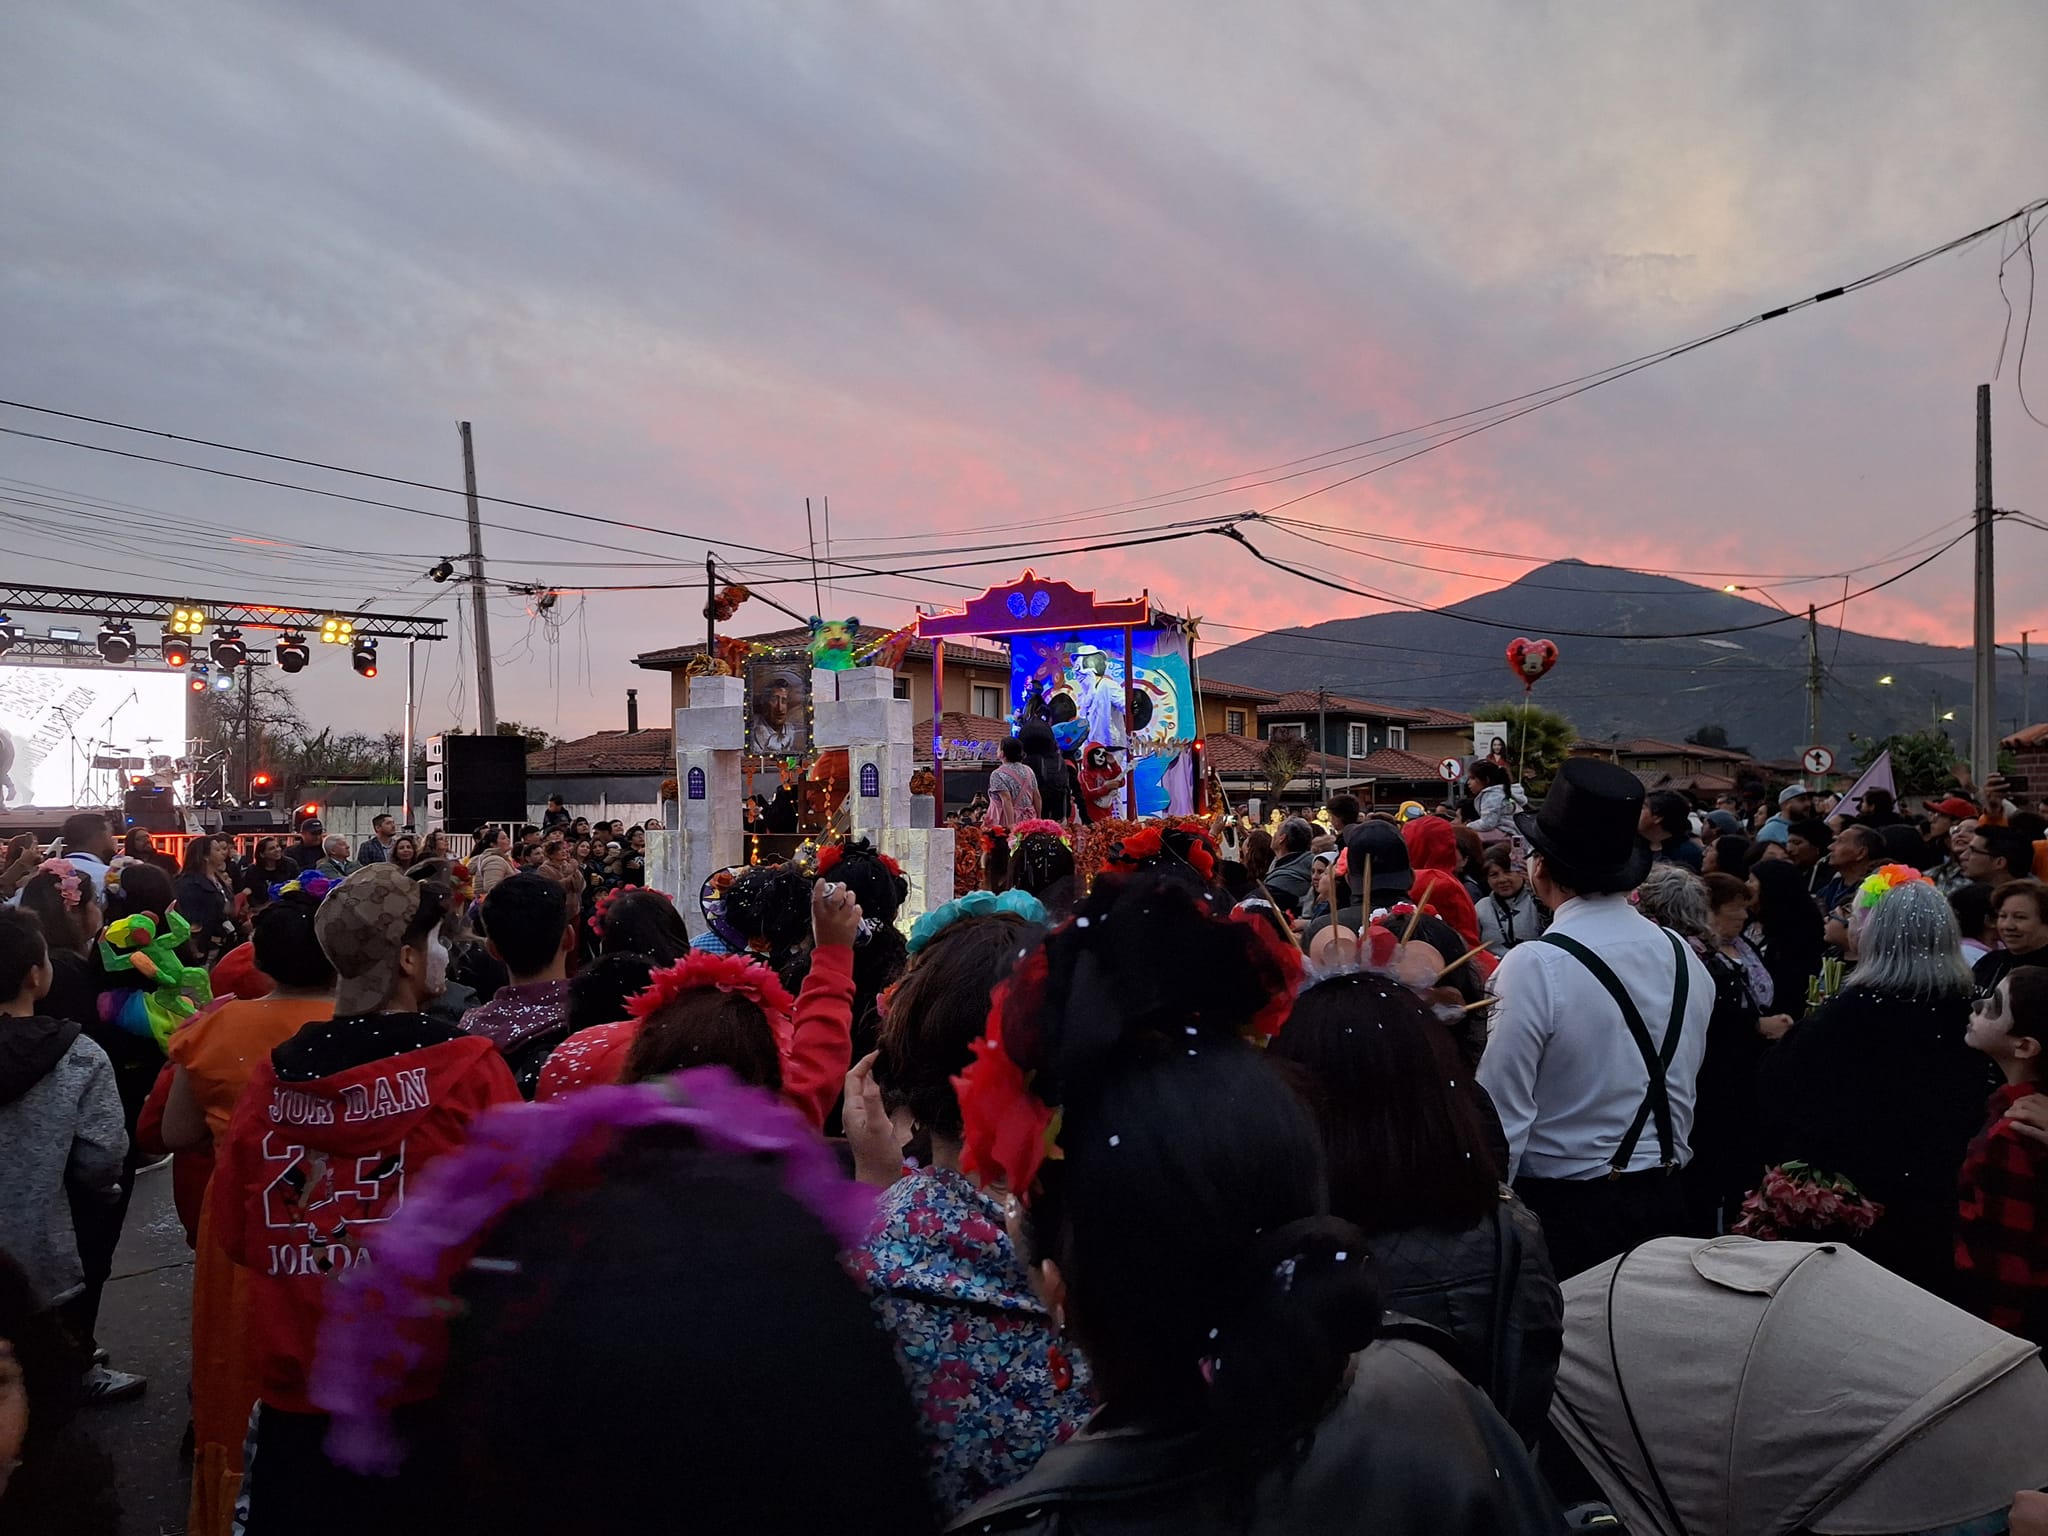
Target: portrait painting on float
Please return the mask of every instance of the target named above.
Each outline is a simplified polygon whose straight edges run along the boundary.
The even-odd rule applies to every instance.
[[[747,751],[763,756],[800,758],[809,750],[808,728],[810,672],[807,657],[760,656],[748,661],[745,675],[747,686]]]

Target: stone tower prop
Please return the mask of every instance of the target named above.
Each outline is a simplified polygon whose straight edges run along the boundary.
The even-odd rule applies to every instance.
[[[813,747],[821,751],[844,747],[848,755],[847,799],[842,815],[852,835],[865,838],[900,863],[910,888],[898,922],[902,926],[953,896],[955,840],[952,828],[938,826],[934,797],[911,795],[908,785],[912,770],[912,704],[894,697],[895,672],[881,668],[813,671]],[[733,677],[696,676],[691,679],[690,704],[675,712],[678,825],[672,860],[664,860],[679,909],[693,937],[706,927],[696,896],[713,872],[739,863],[744,855],[742,760],[746,732],[744,680]]]

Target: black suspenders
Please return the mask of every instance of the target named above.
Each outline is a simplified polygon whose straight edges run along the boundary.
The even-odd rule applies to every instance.
[[[1661,1166],[1668,1170],[1677,1167],[1666,1074],[1680,1041],[1689,988],[1689,973],[1683,941],[1669,929],[1663,930],[1673,949],[1676,966],[1670,1017],[1661,1046],[1653,1042],[1636,1003],[1609,967],[1591,950],[1571,937],[1551,931],[1536,941],[1555,946],[1579,961],[1613,998],[1642,1057],[1649,1080],[1645,1096],[1609,1165],[1610,1179],[1625,1172],[1647,1123],[1654,1114]]]

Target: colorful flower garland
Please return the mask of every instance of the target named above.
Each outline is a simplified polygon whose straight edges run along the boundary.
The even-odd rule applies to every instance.
[[[1874,908],[1889,892],[1903,885],[1918,883],[1930,883],[1921,872],[1903,864],[1891,863],[1880,867],[1864,879],[1858,887],[1854,905],[1860,910]]]

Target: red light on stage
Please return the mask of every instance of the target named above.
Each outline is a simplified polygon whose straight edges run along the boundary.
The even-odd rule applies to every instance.
[[[259,772],[252,776],[251,785],[253,789],[261,790],[269,788],[273,782],[269,773]]]

